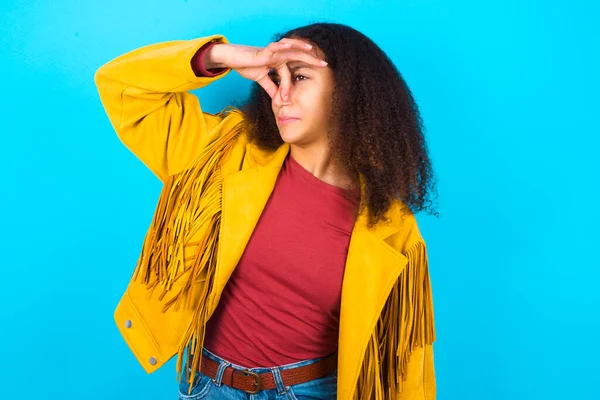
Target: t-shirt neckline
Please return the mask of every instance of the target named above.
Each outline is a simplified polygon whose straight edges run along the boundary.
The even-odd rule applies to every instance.
[[[334,193],[346,197],[349,195],[354,198],[360,198],[360,189],[345,189],[328,183],[322,180],[315,176],[307,170],[299,163],[295,160],[291,154],[288,154],[288,158],[290,167],[304,179],[308,182],[318,187],[323,190]]]

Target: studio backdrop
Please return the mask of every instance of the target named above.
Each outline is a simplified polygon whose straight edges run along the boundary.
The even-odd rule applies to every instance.
[[[120,400],[177,398],[174,359],[153,375],[145,374],[114,325],[113,312],[133,271],[161,189],[160,181],[119,141],[101,105],[94,81],[95,70],[114,57],[147,44],[223,33],[231,43],[261,46],[268,44],[278,32],[316,21],[347,23],[370,37],[390,56],[409,85],[419,105],[438,182],[438,218],[423,213],[416,216],[428,248],[433,291],[437,339],[434,345],[438,398],[444,400],[599,399],[599,270],[598,252],[599,136],[599,34],[600,6],[595,1],[477,0],[329,1],[161,1],[155,0],[29,1],[3,0],[0,5],[0,213],[0,399],[37,398],[64,400]],[[212,113],[245,98],[251,83],[234,73],[197,92],[205,110]]]

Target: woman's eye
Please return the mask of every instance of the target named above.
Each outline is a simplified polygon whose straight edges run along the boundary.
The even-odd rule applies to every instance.
[[[305,80],[309,78],[303,75],[296,75],[292,77],[292,81],[296,81]],[[279,86],[280,84],[280,78],[278,78],[272,77],[271,80],[276,84],[274,85]]]

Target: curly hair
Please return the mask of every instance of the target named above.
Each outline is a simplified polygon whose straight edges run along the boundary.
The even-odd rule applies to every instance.
[[[341,164],[351,176],[358,176],[362,183],[360,212],[368,209],[368,222],[370,226],[386,218],[386,213],[395,201],[399,201],[403,211],[413,213],[424,211],[439,216],[431,206],[430,195],[435,191],[434,176],[422,128],[422,121],[416,104],[410,90],[399,72],[387,55],[371,39],[349,26],[332,23],[315,23],[273,36],[275,42],[285,38],[302,39],[312,44],[332,69],[335,87],[332,100],[332,119],[337,122],[337,130],[343,134],[329,136],[331,148]],[[274,150],[283,144],[271,106],[271,99],[258,83],[253,83],[248,97],[239,107],[246,119],[249,140],[261,148]]]

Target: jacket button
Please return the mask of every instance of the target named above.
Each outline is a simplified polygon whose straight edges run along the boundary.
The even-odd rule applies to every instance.
[[[155,357],[151,357],[149,358],[149,362],[151,365],[155,365],[157,362],[157,361]]]
[[[131,328],[132,324],[132,321],[130,320],[126,320],[125,323],[125,327],[127,328]]]

